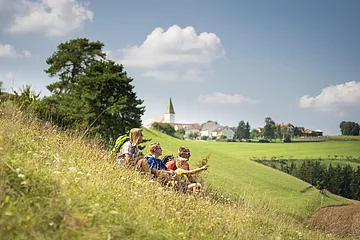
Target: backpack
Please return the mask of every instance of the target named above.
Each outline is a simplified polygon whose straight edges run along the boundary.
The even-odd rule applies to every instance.
[[[129,136],[127,135],[122,135],[118,137],[112,150],[112,153],[115,154],[118,152],[121,147],[129,138]]]
[[[161,159],[165,164],[171,161],[173,161],[174,167],[170,170],[175,170],[177,169],[176,165],[176,161],[173,155],[167,155],[165,156]]]

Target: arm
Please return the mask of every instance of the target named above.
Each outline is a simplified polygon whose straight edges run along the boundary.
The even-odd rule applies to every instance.
[[[203,166],[203,167],[191,170],[183,170],[183,173],[187,175],[190,174],[194,174],[200,171],[205,170],[207,169],[207,165]]]

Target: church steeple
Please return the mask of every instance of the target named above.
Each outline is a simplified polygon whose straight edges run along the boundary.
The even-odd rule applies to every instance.
[[[175,113],[171,98],[170,98],[168,103],[166,111],[164,117],[164,121],[167,123],[174,123],[175,121]]]
[[[167,114],[175,114],[174,108],[172,102],[171,98],[170,98],[167,106],[166,113]]]

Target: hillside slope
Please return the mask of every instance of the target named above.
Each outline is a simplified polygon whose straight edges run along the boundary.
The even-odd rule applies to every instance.
[[[191,166],[196,167],[196,164],[203,158],[210,154],[210,167],[205,176],[207,186],[211,186],[213,190],[226,197],[232,199],[236,198],[242,200],[248,204],[260,207],[265,207],[282,214],[294,217],[301,222],[310,216],[322,207],[349,204],[348,200],[339,196],[331,194],[323,195],[309,184],[289,175],[274,169],[270,168],[249,160],[250,156],[264,156],[265,152],[269,158],[275,154],[286,155],[288,150],[293,157],[297,152],[286,148],[296,147],[298,153],[311,155],[314,152],[308,147],[319,143],[314,143],[302,145],[271,144],[245,143],[212,142],[206,141],[183,141],[152,130],[144,130],[145,137],[162,144],[164,150],[164,154],[176,154],[177,148],[182,145],[188,145],[192,154],[190,161]],[[321,146],[327,147],[328,145],[316,145],[318,152],[322,151]],[[327,154],[333,154],[330,149]],[[298,148],[302,146],[303,150]]]
[[[87,142],[74,135],[68,135],[45,123],[40,123],[35,119],[8,106],[0,105],[0,239],[203,239],[337,239],[332,235],[325,235],[318,231],[312,231],[304,228],[291,218],[265,208],[256,208],[245,202],[235,202],[203,196],[181,194],[163,188],[157,182],[130,169],[114,168],[108,152],[93,142]]]

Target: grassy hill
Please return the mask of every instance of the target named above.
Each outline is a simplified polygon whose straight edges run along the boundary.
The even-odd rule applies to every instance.
[[[165,189],[156,182],[130,169],[114,168],[108,152],[97,143],[84,141],[75,135],[69,135],[58,130],[49,124],[40,123],[35,119],[11,108],[0,104],[0,239],[336,239],[335,236],[304,228],[298,220],[320,206],[346,203],[344,199],[338,198],[321,200],[318,191],[312,190],[300,195],[299,191],[309,185],[296,179],[248,160],[255,150],[255,145],[246,144],[242,145],[228,144],[219,145],[211,142],[186,142],[174,139],[157,132],[144,131],[145,137],[162,143],[164,154],[175,153],[178,146],[186,144],[191,148],[193,156],[191,160],[192,165],[211,152],[210,162],[211,166],[205,177],[207,186],[211,185],[219,193],[224,191],[224,198],[215,199],[210,196],[186,195]],[[243,201],[233,201],[233,196],[241,196]]]
[[[282,214],[290,215],[301,221],[308,217],[322,207],[348,204],[348,200],[329,193],[325,196],[314,188],[304,191],[311,185],[298,179],[277,170],[262,165],[249,160],[253,156],[270,158],[274,156],[292,157],[293,159],[311,157],[328,157],[328,155],[360,156],[360,148],[358,148],[358,142],[334,142],[296,143],[292,144],[278,143],[242,143],[198,141],[182,141],[151,130],[144,130],[145,137],[162,143],[164,147],[164,154],[175,154],[178,146],[185,145],[189,146],[192,153],[190,164],[196,168],[196,163],[210,153],[210,167],[205,177],[207,185],[211,185],[212,189],[226,198],[236,198],[241,199],[249,204],[257,206],[266,206],[270,209],[278,212]]]

